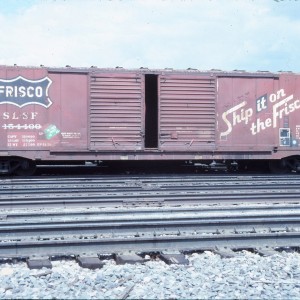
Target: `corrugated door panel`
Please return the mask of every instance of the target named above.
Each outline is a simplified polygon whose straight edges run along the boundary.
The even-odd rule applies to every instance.
[[[143,145],[142,136],[142,105],[141,101],[142,95],[142,77],[135,74],[105,74],[91,74],[90,83],[90,148],[100,150],[111,150],[115,151],[122,150],[141,150]]]
[[[215,78],[211,77],[181,76],[170,75],[160,77],[160,150],[193,151],[211,149],[215,143]]]

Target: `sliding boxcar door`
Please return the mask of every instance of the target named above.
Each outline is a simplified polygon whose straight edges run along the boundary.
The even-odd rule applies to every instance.
[[[142,81],[141,76],[131,73],[118,74],[96,73],[92,73],[90,79],[90,149],[99,150],[115,151],[130,150],[141,150],[143,147],[142,120]]]
[[[161,76],[160,81],[160,149],[172,151],[196,151],[214,148],[215,140],[215,87],[215,78],[206,76],[182,75],[171,75]]]

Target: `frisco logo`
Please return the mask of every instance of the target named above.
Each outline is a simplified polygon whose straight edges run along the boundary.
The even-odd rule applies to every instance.
[[[21,108],[27,105],[31,104],[35,104],[43,106],[47,109],[52,103],[48,95],[48,90],[52,82],[48,77],[42,79],[36,80],[29,80],[20,76],[13,79],[8,80],[0,79],[0,104],[4,104],[6,103],[15,105]]]
[[[272,105],[272,117],[262,120],[258,117],[255,122],[250,123],[251,117],[253,116],[254,112],[252,108],[246,108],[247,101],[245,101],[231,108],[222,114],[222,118],[227,126],[227,130],[220,133],[220,138],[224,137],[230,134],[235,126],[242,123],[246,125],[249,124],[249,128],[252,135],[255,135],[266,129],[270,127],[276,128],[278,125],[278,120],[291,113],[299,109],[300,109],[300,99],[294,100],[294,95],[286,96],[284,89],[280,89],[280,90],[273,94],[268,95],[266,94],[256,99],[256,112],[258,113],[267,109],[270,104]]]

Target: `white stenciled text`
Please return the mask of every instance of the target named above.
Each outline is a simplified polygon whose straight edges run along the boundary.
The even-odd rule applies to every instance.
[[[43,93],[43,88],[40,86],[27,86],[29,87],[22,86],[4,85],[0,85],[0,94],[3,94],[6,98],[15,97],[20,97],[22,98],[27,97],[31,98],[35,97],[40,98],[44,96]]]
[[[283,88],[274,93],[270,94],[269,96],[266,94],[256,99],[256,112],[259,116],[253,121],[252,121],[255,112],[251,107],[247,107],[247,102],[245,101],[242,102],[229,109],[222,114],[222,118],[225,123],[227,127],[224,131],[220,133],[220,138],[225,137],[231,133],[234,127],[240,124],[248,125],[249,128],[252,135],[255,135],[271,127],[275,128],[278,127],[279,120],[288,115],[299,109],[300,109],[300,99],[294,99],[294,95],[287,96]],[[271,116],[267,118],[263,118],[259,113],[266,110],[271,104]]]

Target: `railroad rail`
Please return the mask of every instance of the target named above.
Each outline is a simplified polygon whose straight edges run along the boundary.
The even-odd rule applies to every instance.
[[[299,176],[217,176],[165,176],[127,176],[111,177],[107,176],[47,178],[41,177],[33,177],[29,179],[9,178],[0,180],[0,257],[26,257],[34,255],[46,256],[57,255],[80,255],[84,253],[116,253],[132,251],[141,252],[162,251],[168,249],[183,251],[210,249],[214,247],[229,247],[233,249],[265,247],[298,247],[300,240],[300,219]]]
[[[84,207],[88,206],[97,207],[146,206],[183,205],[181,204],[226,203],[266,201],[299,201],[300,181],[298,176],[291,175],[289,176],[207,176],[202,177],[196,176],[140,176],[98,177],[59,178],[53,179],[36,178],[24,179],[4,179],[0,181],[0,209],[37,207]]]

